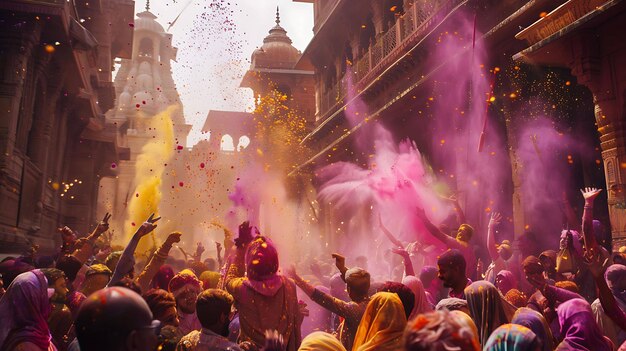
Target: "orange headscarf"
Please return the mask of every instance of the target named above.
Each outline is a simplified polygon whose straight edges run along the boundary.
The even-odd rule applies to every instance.
[[[355,338],[352,351],[387,350],[398,350],[402,349],[402,336],[407,323],[405,312],[401,301],[396,293],[381,292],[376,294],[372,297],[360,322]]]

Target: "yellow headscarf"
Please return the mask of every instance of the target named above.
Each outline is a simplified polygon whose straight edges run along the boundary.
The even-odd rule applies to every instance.
[[[352,351],[387,350],[398,350],[402,349],[402,336],[407,323],[405,312],[401,301],[396,293],[381,292],[376,294],[372,297],[360,322],[355,338]]]
[[[302,343],[298,351],[346,351],[345,347],[344,347],[339,340],[329,333],[319,331],[317,332],[313,332],[303,339]]]

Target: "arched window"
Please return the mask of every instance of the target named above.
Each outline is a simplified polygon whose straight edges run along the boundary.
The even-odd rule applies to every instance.
[[[250,138],[247,136],[243,136],[239,138],[239,139],[237,147],[237,151],[241,151],[249,146],[250,142]]]
[[[225,151],[234,151],[235,149],[233,139],[230,135],[226,134],[222,136],[220,146],[220,150]]]

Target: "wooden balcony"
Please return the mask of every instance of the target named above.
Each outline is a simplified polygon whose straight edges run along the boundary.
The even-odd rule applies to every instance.
[[[355,60],[350,69],[354,75],[354,83],[356,87],[362,88],[372,81],[391,64],[401,57],[410,47],[425,37],[435,24],[437,19],[448,13],[462,1],[458,0],[435,0],[428,2],[421,2],[406,9],[405,13],[397,19],[395,23],[384,33],[380,35],[362,56]],[[318,121],[322,122],[329,117],[343,100],[346,93],[344,87],[347,81],[347,76],[343,75],[334,86],[323,92],[320,98],[319,115]]]

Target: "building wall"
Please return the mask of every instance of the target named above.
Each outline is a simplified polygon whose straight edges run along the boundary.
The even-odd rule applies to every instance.
[[[527,66],[513,61],[513,55],[525,47],[525,43],[514,38],[520,27],[528,26],[537,20],[536,14],[553,11],[560,3],[550,2],[536,2],[529,10],[525,1],[407,1],[390,4],[386,1],[364,1],[357,9],[341,1],[336,2],[336,11],[325,16],[316,14],[315,36],[303,56],[315,66],[316,96],[316,128],[308,139],[309,146],[321,156],[312,163],[302,164],[300,170],[304,172],[331,162],[346,160],[366,164],[367,157],[354,148],[354,135],[341,140],[349,126],[342,111],[349,102],[345,92],[350,83],[344,72],[351,71],[353,88],[370,112],[378,112],[374,118],[393,132],[397,140],[407,137],[415,141],[437,170],[438,159],[432,151],[434,137],[428,133],[435,117],[418,119],[417,110],[426,111],[427,100],[437,83],[430,77],[433,65],[427,63],[440,35],[456,33],[459,29],[461,11],[475,15],[474,25],[479,36],[488,33],[483,39],[490,58],[480,63],[487,67],[520,68],[538,75],[537,80],[526,80],[525,91],[540,90],[516,100],[515,104],[528,104],[534,96],[550,96],[549,75],[576,85],[576,79],[566,70]],[[505,230],[513,238],[530,229],[541,227],[541,218],[528,218],[527,214],[532,213],[531,205],[521,201],[521,189],[527,175],[515,152],[517,146],[514,136],[518,134],[524,121],[517,121],[511,104],[505,102],[491,107],[489,113],[489,123],[502,137],[509,152],[502,160],[509,173],[500,186],[507,200],[499,205],[502,211],[511,213],[511,222]],[[568,199],[579,216],[582,209],[578,188],[585,185],[605,186],[602,166],[596,162],[602,159],[598,148],[591,155],[573,155],[577,160],[566,171]],[[592,98],[584,86],[577,90],[567,90],[570,106],[583,102],[579,111],[572,111],[567,102],[557,103],[552,115],[571,132],[580,128],[588,131],[583,133],[598,144],[598,136],[595,130],[584,129],[593,124]],[[480,200],[462,176],[466,166],[461,163],[446,172],[459,175],[449,185],[473,203]],[[466,209],[468,220],[482,233],[487,225],[483,209],[492,207],[487,203]],[[499,76],[494,89],[494,96],[508,96],[517,89],[513,77],[507,73]],[[331,215],[332,210],[324,207],[329,228],[340,228],[346,219]],[[601,200],[595,216],[608,222],[606,203]],[[557,227],[545,232],[556,237],[562,222],[559,218],[554,221]],[[324,7],[323,1],[315,1],[315,9]],[[560,204],[553,202],[557,212]],[[477,240],[484,239],[480,233]]]
[[[102,113],[106,105],[113,55],[106,45],[99,55],[90,47],[88,33],[74,38],[69,30],[72,21],[78,18],[78,11],[92,11],[72,1],[40,4],[36,1],[7,1],[0,3],[0,16],[5,19],[0,26],[0,126],[0,251],[18,253],[30,244],[38,244],[44,252],[53,250],[60,242],[55,228],[68,224],[81,233],[86,233],[95,223],[95,196],[100,177],[106,175],[100,171],[103,160],[117,159],[114,142],[99,132],[104,128]],[[90,16],[95,20],[92,28],[98,33],[98,40],[111,44],[109,24],[118,22],[110,16],[112,9],[119,4],[127,5],[133,3],[121,0],[108,3],[105,9],[94,9]],[[122,21],[126,11],[119,11],[116,18]],[[96,101],[101,98],[103,104],[99,107]]]

